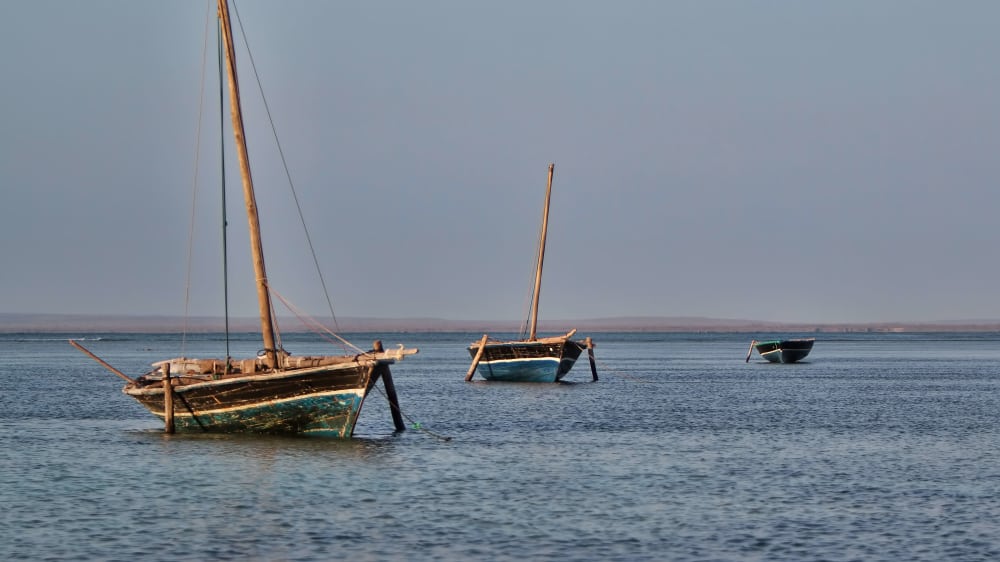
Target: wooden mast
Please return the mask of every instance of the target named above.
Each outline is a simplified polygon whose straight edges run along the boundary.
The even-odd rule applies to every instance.
[[[538,258],[531,313],[531,323],[529,336],[529,340],[535,340],[537,332],[538,310],[542,272],[546,242],[547,230],[547,224],[552,182],[554,170],[554,163],[550,163],[548,170],[548,176],[541,231]]]
[[[249,227],[251,251],[256,278],[262,336],[265,352],[265,360],[270,369],[278,366],[276,347],[276,338],[264,261],[258,213],[255,198],[242,117],[231,24],[227,0],[218,0],[218,8],[226,56],[233,128],[241,174]]]

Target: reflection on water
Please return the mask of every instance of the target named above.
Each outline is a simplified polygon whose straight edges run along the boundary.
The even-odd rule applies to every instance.
[[[382,340],[421,347],[421,353],[394,366],[395,381],[411,429],[396,435],[385,399],[373,392],[361,414],[355,439],[200,434],[164,435],[159,422],[120,391],[120,381],[55,337],[0,337],[0,559],[198,559],[325,560],[350,557],[366,559],[887,560],[993,559],[1000,554],[1000,510],[997,414],[1000,410],[999,343],[997,335],[831,335],[819,338],[808,362],[789,366],[743,361],[749,337],[741,334],[595,334],[601,380],[591,384],[589,369],[573,369],[567,385],[464,383],[469,360],[465,347],[476,334],[399,334]],[[110,335],[91,342],[91,349],[130,374],[176,352],[178,337]],[[215,351],[220,339],[210,336],[187,342],[192,354]],[[291,339],[296,350],[313,345]]]

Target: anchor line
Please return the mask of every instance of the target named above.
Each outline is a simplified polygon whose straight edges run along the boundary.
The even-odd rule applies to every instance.
[[[624,372],[612,369],[609,369],[607,364],[600,360],[595,358],[595,363],[601,366],[602,370],[601,371],[602,375],[607,372],[616,375],[633,382],[642,383],[652,383],[653,381],[648,380],[629,375]]]
[[[442,441],[451,441],[451,437],[441,435],[423,427],[423,425],[413,419],[404,412],[402,410],[398,405],[393,405],[383,390],[376,385],[372,385],[386,400],[389,404],[391,408],[393,408],[411,424],[412,428],[423,432]]]

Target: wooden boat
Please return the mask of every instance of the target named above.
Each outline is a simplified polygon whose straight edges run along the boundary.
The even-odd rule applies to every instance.
[[[75,342],[71,343],[126,380],[123,392],[137,400],[154,415],[164,420],[166,431],[290,433],[350,437],[365,399],[379,379],[383,381],[397,431],[404,429],[389,365],[418,350],[402,348],[386,352],[377,341],[372,350],[338,356],[295,356],[284,350],[272,312],[272,305],[265,267],[255,195],[246,146],[228,1],[218,0],[218,9],[228,82],[233,131],[242,180],[256,281],[263,350],[256,357],[239,360],[228,357],[217,359],[194,359],[182,357],[155,362],[151,372],[134,379],[115,369]]]
[[[485,380],[519,382],[558,382],[569,372],[584,349],[588,350],[593,381],[598,380],[591,338],[577,341],[570,339],[576,332],[575,328],[562,336],[537,338],[538,309],[547,232],[547,225],[554,164],[550,164],[544,205],[531,308],[529,315],[530,330],[526,339],[512,340],[491,339],[486,333],[481,340],[469,346],[468,350],[473,359],[465,380],[470,381],[477,371]]]
[[[750,348],[747,357],[747,362],[755,349],[766,360],[773,363],[793,363],[803,359],[810,353],[816,338],[809,338],[807,339],[791,339],[762,341],[752,340]]]

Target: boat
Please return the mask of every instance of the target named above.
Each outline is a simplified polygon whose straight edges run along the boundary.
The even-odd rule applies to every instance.
[[[547,233],[548,219],[554,164],[549,164],[548,176],[539,242],[531,307],[526,324],[531,326],[525,339],[523,329],[521,335],[523,339],[507,340],[492,338],[487,334],[467,348],[473,361],[466,375],[465,381],[471,381],[477,371],[483,379],[490,381],[525,382],[559,382],[567,375],[583,351],[587,349],[591,368],[592,380],[598,380],[594,355],[594,344],[591,338],[572,340],[576,328],[563,335],[541,338],[537,337],[538,309]]]
[[[154,362],[151,371],[134,379],[112,367],[75,341],[69,342],[127,381],[122,391],[163,421],[167,432],[216,432],[283,433],[351,438],[365,398],[381,378],[385,389],[396,431],[405,430],[389,365],[418,351],[402,347],[386,351],[377,340],[371,350],[345,355],[313,356],[292,355],[284,349],[272,309],[272,291],[268,284],[257,207],[246,144],[228,0],[218,0],[219,28],[227,76],[232,127],[241,174],[256,284],[263,349],[254,357],[239,359],[228,357],[205,359],[181,357]]]
[[[762,341],[752,340],[747,356],[746,361],[748,362],[754,350],[758,352],[760,356],[772,363],[793,363],[803,359],[810,353],[816,338],[806,338],[804,339],[787,339]]]

